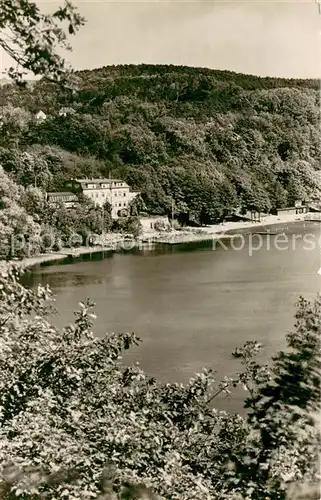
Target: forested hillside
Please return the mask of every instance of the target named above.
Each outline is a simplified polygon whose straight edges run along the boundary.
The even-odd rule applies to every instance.
[[[65,179],[76,176],[112,175],[122,177],[135,189],[141,190],[148,211],[154,215],[169,212],[173,196],[177,211],[186,212],[201,222],[211,222],[221,219],[237,207],[267,211],[291,204],[297,199],[317,191],[320,183],[320,96],[317,81],[262,78],[229,72],[187,67],[142,65],[138,66],[117,66],[76,73],[76,90],[71,92],[44,82],[33,83],[24,88],[3,85],[0,90],[0,104],[2,108],[2,124],[0,162],[25,187],[31,183],[45,190],[61,190]],[[21,152],[28,152],[33,161],[27,176]],[[39,109],[47,113],[47,119],[41,124],[34,122],[34,115]],[[66,106],[72,108],[76,113],[59,117],[59,109]]]

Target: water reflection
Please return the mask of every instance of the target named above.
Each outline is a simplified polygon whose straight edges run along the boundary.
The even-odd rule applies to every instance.
[[[59,314],[54,320],[58,327],[71,321],[78,302],[89,297],[96,302],[97,322],[95,332],[98,336],[107,331],[135,331],[144,342],[125,357],[126,362],[139,361],[146,372],[160,380],[185,382],[195,373],[204,367],[216,369],[218,377],[234,373],[239,368],[231,356],[232,351],[247,340],[257,340],[265,344],[264,360],[285,346],[285,335],[293,326],[294,305],[300,294],[312,299],[320,289],[321,279],[317,272],[320,266],[320,248],[307,251],[299,238],[296,250],[278,251],[272,246],[270,252],[263,248],[249,256],[248,240],[242,251],[234,251],[230,244],[228,252],[222,248],[212,251],[212,242],[173,246],[164,245],[150,249],[146,248],[116,253],[103,261],[96,256],[95,260],[35,269],[24,278],[24,282],[31,286],[41,283],[48,283],[56,294]],[[240,411],[243,393],[237,393],[229,403],[222,399],[217,401],[217,405],[231,410]],[[318,237],[321,225],[289,227],[289,234],[312,232]]]

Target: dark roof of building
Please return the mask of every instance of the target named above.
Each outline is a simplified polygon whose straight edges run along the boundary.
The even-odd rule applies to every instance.
[[[277,208],[278,211],[283,210],[295,210],[305,208],[307,208],[306,205],[298,205],[300,206],[295,206],[287,207]]]
[[[77,198],[75,197],[77,197],[74,193],[70,192],[50,192],[46,194],[48,195],[46,196],[51,197],[65,197],[69,196]]]
[[[100,179],[75,179],[77,182],[82,183],[104,183],[111,183],[115,182],[120,183],[125,183],[126,182],[120,179],[116,179],[102,178]]]

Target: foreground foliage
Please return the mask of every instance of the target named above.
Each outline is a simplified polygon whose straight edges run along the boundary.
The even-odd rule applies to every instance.
[[[71,50],[66,32],[70,35],[75,34],[84,23],[84,19],[78,14],[74,5],[67,0],[51,14],[44,14],[35,2],[28,0],[0,0],[0,47],[9,55],[16,66],[9,68],[8,74],[17,83],[21,85],[25,84],[24,77],[29,72],[42,76],[51,81],[65,83],[67,78],[67,69],[65,61],[59,53],[59,49]]]
[[[134,334],[107,334],[102,338],[96,338],[92,331],[94,319],[91,302],[83,303],[72,324],[60,331],[47,319],[53,303],[50,291],[40,286],[35,291],[26,289],[19,284],[19,273],[13,269],[0,275],[0,299],[2,304],[0,322],[1,371],[0,376],[0,463],[2,470],[2,496],[4,500],[18,497],[22,499],[151,498],[157,493],[161,498],[191,500],[216,499],[285,499],[289,483],[318,481],[317,464],[319,444],[319,433],[316,421],[320,407],[320,362],[321,298],[311,304],[301,298],[298,304],[295,331],[288,335],[289,350],[276,355],[270,367],[257,363],[255,357],[261,346],[252,341],[234,352],[244,368],[235,380],[227,378],[217,384],[212,372],[206,371],[196,375],[187,385],[161,384],[150,378],[136,365],[125,367],[121,361],[121,354],[139,341]],[[229,392],[238,383],[247,389],[246,407],[250,410],[247,418],[213,410],[212,400],[222,391]]]

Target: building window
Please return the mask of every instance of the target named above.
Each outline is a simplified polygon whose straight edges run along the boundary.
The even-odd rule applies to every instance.
[[[114,195],[117,196],[117,192],[115,192]]]
[[[119,203],[119,207],[121,207],[121,205],[123,204]]]
[[[123,194],[124,198],[126,196],[126,192],[124,190]]]
[[[126,202],[125,203],[124,201],[123,206],[126,207]]]

